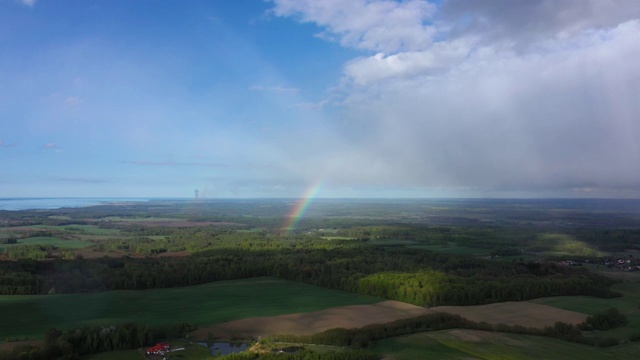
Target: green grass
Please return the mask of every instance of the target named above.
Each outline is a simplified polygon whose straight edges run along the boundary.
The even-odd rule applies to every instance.
[[[406,247],[410,248],[423,249],[432,251],[438,253],[448,254],[465,255],[487,255],[490,251],[487,249],[473,248],[469,247],[459,246],[432,245],[431,245],[412,245]]]
[[[76,229],[81,229],[83,234],[90,235],[113,236],[121,234],[119,229],[101,228],[95,225],[77,225],[73,224],[75,225],[71,225],[56,227],[51,227],[59,230],[66,231],[69,229],[67,228]]]
[[[117,222],[136,222],[157,221],[182,221],[186,220],[185,218],[175,217],[128,217],[110,216],[103,219],[105,220]]]
[[[582,241],[577,240],[572,236],[564,234],[555,234],[547,233],[547,234],[539,234],[534,243],[530,246],[529,250],[547,256],[569,256],[573,255],[588,256],[606,256],[606,254],[597,250],[590,245]]]
[[[365,243],[369,245],[386,246],[404,246],[413,245],[417,244],[417,242],[413,240],[408,240],[388,239],[372,239],[370,240]]]
[[[61,248],[79,249],[87,247],[93,245],[91,242],[74,240],[67,240],[54,237],[33,237],[31,238],[23,239],[19,239],[16,244],[0,244],[0,250],[3,250],[7,248],[12,247],[23,245],[49,245]]]
[[[200,325],[211,324],[250,317],[279,315],[291,313],[315,311],[338,306],[376,303],[384,299],[321,288],[316,286],[268,277],[228,281],[223,281],[195,286],[178,288],[131,291],[115,291],[87,294],[32,296],[0,296],[0,313],[2,317],[0,324],[0,339],[11,337],[21,337],[40,338],[46,329],[53,327],[64,329],[85,326],[103,326],[127,322],[138,322],[151,324],[172,323],[184,321]]]
[[[416,334],[383,340],[376,344],[373,349],[378,354],[398,360],[429,359],[464,359],[503,360],[576,359],[586,360],[621,359],[635,358],[640,350],[640,343],[629,343],[610,348],[598,348],[549,338],[524,335],[496,333],[466,330],[446,330],[442,331]]]
[[[350,237],[336,236],[321,236],[322,239],[329,240],[352,240],[355,238]]]
[[[144,360],[145,356],[141,352],[137,350],[121,350],[117,351],[114,351],[102,353],[97,354],[83,357],[84,360]]]

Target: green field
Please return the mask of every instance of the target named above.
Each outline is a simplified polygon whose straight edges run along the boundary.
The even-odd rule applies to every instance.
[[[411,248],[429,250],[438,253],[448,254],[465,255],[485,255],[489,254],[490,250],[486,249],[466,247],[465,246],[445,245],[412,245],[406,247]]]
[[[89,235],[113,236],[120,235],[120,229],[114,229],[108,228],[110,229],[101,228],[95,225],[68,225],[66,226],[52,227],[52,228],[64,231],[68,231],[72,232],[78,230],[83,233]]]
[[[0,324],[0,339],[20,337],[40,338],[46,329],[53,327],[62,329],[84,326],[103,326],[127,322],[138,322],[151,324],[172,323],[184,321],[199,325],[212,324],[249,317],[270,316],[301,312],[315,311],[338,306],[376,303],[384,299],[321,288],[316,286],[268,277],[257,278],[229,281],[223,281],[195,286],[177,288],[131,291],[115,291],[87,294],[28,296],[0,296],[0,313],[2,317]]]
[[[532,300],[532,302],[552,306],[563,309],[570,310],[592,315],[605,312],[610,308],[614,307],[627,316],[629,322],[628,326],[617,329],[607,331],[606,336],[616,337],[621,339],[625,339],[634,334],[640,334],[640,283],[633,282],[613,284],[612,289],[623,294],[620,298],[606,299],[584,296],[569,296],[551,297]]]
[[[119,351],[114,351],[108,352],[87,356],[81,359],[88,360],[142,360],[146,358],[140,351],[136,350],[121,350]]]
[[[435,332],[422,333],[388,339],[381,341],[374,346],[373,350],[382,356],[396,360],[412,360],[416,359],[471,360],[475,359],[492,360],[536,360],[543,359],[554,360],[579,359],[584,360],[623,359],[636,358],[640,350],[640,343],[629,343],[609,348],[600,348],[567,342],[555,339],[535,336],[499,333],[468,330],[447,330]]]
[[[79,249],[87,247],[93,245],[91,242],[75,240],[67,240],[54,237],[31,237],[33,238],[19,239],[16,244],[0,244],[0,252],[7,248],[12,247],[23,245],[49,245],[54,246],[60,248]]]

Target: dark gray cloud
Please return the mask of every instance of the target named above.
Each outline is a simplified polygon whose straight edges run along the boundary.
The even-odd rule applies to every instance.
[[[555,37],[565,37],[572,36],[580,32],[613,27],[623,22],[636,19],[640,16],[640,2],[633,0],[499,0],[486,1],[465,0],[449,0],[444,3],[441,11],[442,19],[452,28],[450,33],[451,37],[464,36],[475,36],[481,38],[483,43],[504,41],[509,42],[515,42],[517,46],[521,46]]]

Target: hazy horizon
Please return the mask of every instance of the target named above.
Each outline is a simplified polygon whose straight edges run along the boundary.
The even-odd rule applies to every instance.
[[[0,187],[1,198],[193,198],[196,188],[202,198],[248,199],[271,198],[386,199],[546,199],[567,198],[640,199],[640,101],[636,100],[640,90],[640,2],[633,0],[538,1],[406,0],[332,0],[162,1],[98,0],[90,1],[0,0]]]

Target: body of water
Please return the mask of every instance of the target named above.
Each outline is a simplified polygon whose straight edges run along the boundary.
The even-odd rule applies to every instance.
[[[136,202],[148,201],[150,199],[136,198],[0,198],[0,210],[8,210],[12,211],[21,210],[46,209],[71,208],[83,207],[99,205],[111,203]]]
[[[243,352],[249,348],[248,344],[244,343],[235,343],[221,342],[217,342],[212,344],[204,343],[197,343],[200,345],[209,348],[211,351],[212,355],[226,355]]]

